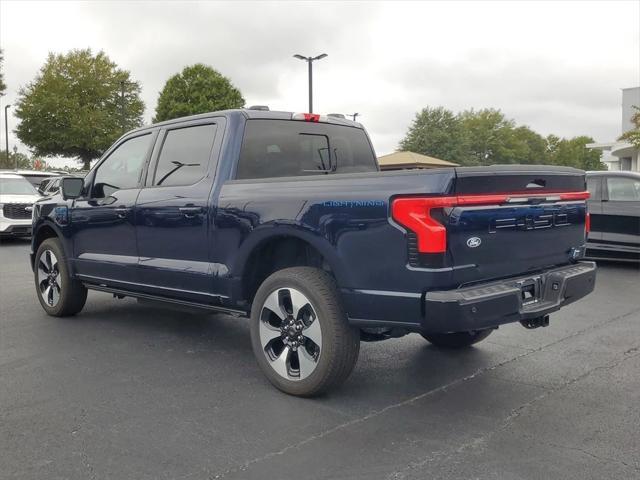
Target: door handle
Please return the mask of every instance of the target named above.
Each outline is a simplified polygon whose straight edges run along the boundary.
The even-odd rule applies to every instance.
[[[192,218],[201,213],[202,213],[202,207],[194,206],[186,206],[184,207],[180,207],[179,210],[186,218]]]
[[[114,209],[114,210],[118,218],[124,219],[127,217],[128,213],[130,210],[130,208],[124,207],[118,207]]]

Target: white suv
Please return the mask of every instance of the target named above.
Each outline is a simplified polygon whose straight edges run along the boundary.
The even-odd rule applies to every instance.
[[[16,174],[8,173],[0,173],[0,237],[11,236],[27,236],[31,235],[31,215],[33,204],[41,197],[31,183],[21,176]]]

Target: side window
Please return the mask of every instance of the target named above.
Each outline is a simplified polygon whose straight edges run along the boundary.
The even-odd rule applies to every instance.
[[[53,194],[57,192],[59,185],[59,179],[56,179],[49,181],[45,188],[47,194]]]
[[[607,181],[608,200],[612,201],[640,201],[640,180],[627,177],[609,177]]]
[[[109,156],[98,168],[95,175],[92,196],[95,198],[105,198],[120,190],[134,188],[138,185],[139,177],[149,150],[153,136],[149,133],[126,141],[115,149]]]
[[[205,176],[215,137],[216,129],[216,124],[206,124],[169,130],[166,134],[158,160],[154,178],[153,185],[160,186],[182,186],[195,184]]]
[[[600,177],[587,177],[587,189],[590,194],[590,200],[600,201],[600,193],[599,189]]]

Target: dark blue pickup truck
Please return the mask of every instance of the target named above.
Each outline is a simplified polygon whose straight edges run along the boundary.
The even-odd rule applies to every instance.
[[[306,396],[321,393],[347,379],[357,359],[360,341],[375,341],[415,332],[437,346],[455,348],[480,342],[501,324],[518,321],[529,328],[547,325],[549,314],[593,291],[596,265],[582,261],[588,221],[584,172],[570,168],[539,166],[507,166],[380,172],[369,138],[360,124],[333,116],[249,110],[215,112],[161,123],[126,133],[106,153],[85,178],[63,178],[60,193],[34,204],[31,260],[38,299],[48,315],[76,315],[84,306],[88,289],[250,317],[252,345],[260,367],[274,385],[287,393]]]

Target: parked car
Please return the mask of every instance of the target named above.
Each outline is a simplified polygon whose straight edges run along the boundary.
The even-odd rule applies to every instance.
[[[35,170],[21,169],[16,170],[0,170],[0,173],[11,173],[20,175],[26,179],[37,189],[42,181],[48,178],[55,176],[59,176],[59,174],[54,172],[46,171]]]
[[[587,254],[590,258],[599,259],[611,259],[629,261],[640,261],[640,173],[625,171],[604,171],[602,172],[587,172],[587,185],[591,195],[588,204],[591,221],[591,229],[588,236],[587,249]]]
[[[63,177],[59,176],[47,178],[41,181],[37,189],[41,195],[45,196],[49,196],[56,193],[59,189],[60,185],[60,182]]]
[[[11,173],[0,173],[0,237],[10,237],[27,236],[31,235],[32,227],[32,207],[34,202],[41,198],[35,188],[23,177],[19,175]]]
[[[81,312],[89,289],[250,317],[252,347],[261,370],[276,387],[292,395],[316,395],[346,380],[358,357],[360,340],[375,341],[417,332],[434,345],[452,348],[466,347],[484,339],[501,324],[520,321],[527,329],[548,325],[550,314],[594,290],[596,264],[579,261],[584,252],[587,196],[584,171],[546,166],[507,166],[380,172],[367,134],[359,123],[329,116],[248,110],[229,110],[174,120],[130,131],[115,143],[85,178],[63,178],[59,195],[36,202],[31,256],[37,297],[46,313],[58,317]]]
[[[50,196],[59,192],[60,186],[61,181],[63,177],[61,176],[56,176],[54,177],[46,178],[39,184],[38,191],[44,196]],[[77,177],[77,174],[68,174],[67,172],[66,177]]]

